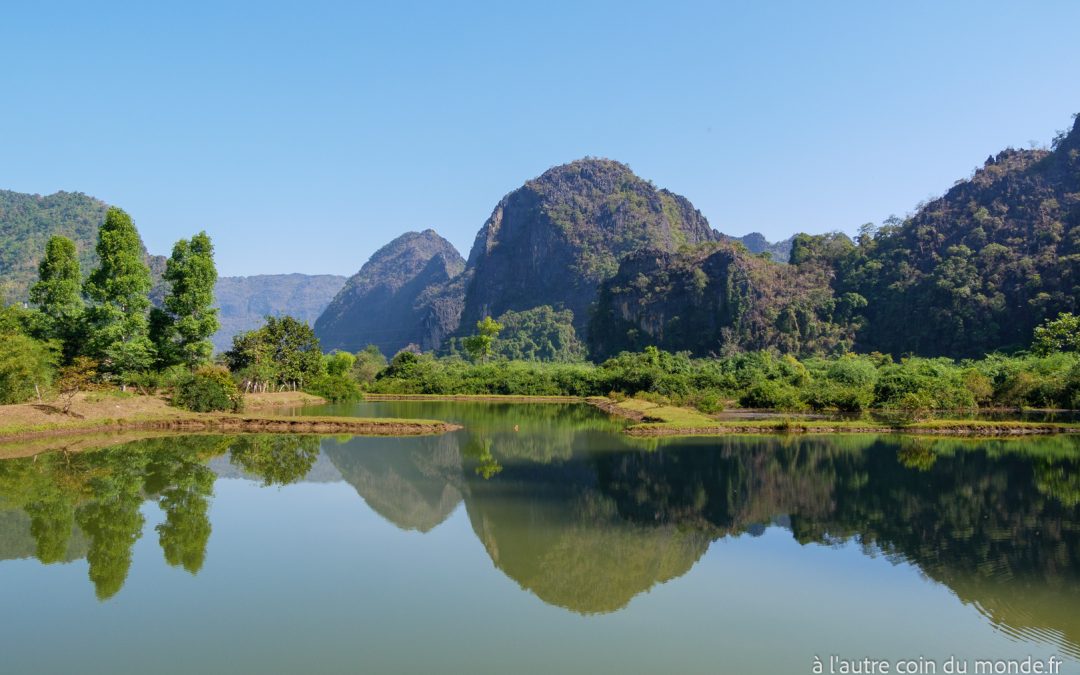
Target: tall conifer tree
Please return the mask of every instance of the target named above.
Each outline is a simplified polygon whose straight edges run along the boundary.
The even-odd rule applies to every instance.
[[[30,301],[38,307],[45,319],[46,338],[58,340],[62,346],[65,361],[70,361],[77,353],[82,341],[82,321],[85,307],[82,296],[82,278],[75,245],[72,240],[62,236],[54,236],[47,242],[45,256],[39,265],[39,281],[32,286],[29,292]]]
[[[218,311],[213,305],[217,274],[213,256],[212,242],[206,232],[201,232],[190,239],[177,241],[167,263],[164,277],[172,286],[164,301],[164,309],[153,309],[151,319],[151,331],[162,365],[182,364],[194,367],[209,360],[214,348],[209,338],[219,329]]]
[[[154,359],[154,348],[149,338],[147,311],[150,305],[149,294],[152,285],[150,271],[144,261],[141,241],[130,216],[119,208],[111,207],[99,232],[96,250],[101,264],[90,276],[85,285],[86,295],[96,303],[89,311],[90,332],[87,352],[102,362],[101,370],[119,377],[151,367]]]

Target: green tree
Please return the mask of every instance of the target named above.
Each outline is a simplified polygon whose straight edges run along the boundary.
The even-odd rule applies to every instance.
[[[354,367],[356,360],[356,356],[347,352],[337,351],[324,356],[325,371],[328,375],[336,377],[343,377],[348,375]]]
[[[1056,319],[1048,320],[1034,330],[1033,351],[1041,355],[1046,355],[1056,352],[1080,352],[1080,317],[1071,313],[1060,313]]]
[[[22,403],[35,397],[41,398],[51,385],[58,357],[52,345],[39,341],[20,333],[0,334],[0,404]]]
[[[368,345],[367,347],[356,354],[356,359],[353,366],[352,375],[355,380],[361,384],[367,384],[373,382],[378,374],[387,366],[387,359],[381,352],[376,345]]]
[[[181,364],[194,368],[208,361],[214,350],[210,338],[219,328],[218,309],[214,308],[214,289],[217,279],[212,242],[204,231],[188,240],[182,239],[175,244],[171,255],[166,264],[164,279],[170,283],[171,289],[164,299],[164,309],[152,309],[150,325],[152,338],[157,349],[159,361],[165,366]]]
[[[85,390],[89,386],[96,374],[97,364],[91,358],[79,356],[75,358],[71,364],[60,369],[56,384],[56,389],[60,399],[63,403],[63,413],[68,414],[76,396],[79,392]]]
[[[496,340],[503,326],[489,316],[476,323],[477,333],[464,339],[463,345],[471,358],[475,361],[485,361],[491,353]]]
[[[361,393],[356,382],[352,377],[352,371],[357,358],[351,353],[338,351],[331,354],[324,355],[324,372],[308,380],[305,390],[333,402],[358,399]]]
[[[266,385],[287,386],[303,389],[306,383],[323,371],[323,359],[319,342],[310,326],[289,316],[279,317],[269,316],[261,328],[234,336],[233,348],[224,355],[230,370],[243,376],[249,385],[258,388]]]
[[[88,353],[100,361],[102,371],[119,377],[149,368],[154,359],[154,350],[148,334],[147,311],[150,305],[148,294],[151,288],[150,270],[143,261],[142,245],[130,216],[119,208],[111,207],[99,231],[97,247],[100,265],[89,277],[85,285],[86,295],[96,303],[89,311],[90,329]]]
[[[573,324],[573,313],[569,310],[556,311],[550,306],[545,305],[521,312],[509,311],[500,316],[498,321],[503,327],[497,342],[493,347],[493,353],[514,360],[575,362],[583,360],[585,355],[585,346],[577,337]]]
[[[82,278],[74,241],[62,236],[54,236],[47,242],[45,256],[39,264],[39,279],[29,290],[29,300],[38,307],[45,320],[46,336],[61,342],[65,363],[74,358],[82,342],[82,324],[85,307],[82,296]]]
[[[165,521],[155,527],[164,556],[169,565],[182,567],[194,575],[200,570],[205,560],[206,548],[212,529],[209,517],[209,498],[212,494],[215,477],[215,473],[199,461],[177,462],[167,468],[174,469],[168,476],[170,483],[161,494],[157,502],[165,514]]]

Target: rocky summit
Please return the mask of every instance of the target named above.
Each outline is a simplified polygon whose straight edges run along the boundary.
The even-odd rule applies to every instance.
[[[683,246],[718,240],[721,236],[711,228],[703,215],[685,198],[658,187],[634,174],[628,166],[612,160],[587,158],[553,168],[502,198],[480,231],[469,256],[462,324],[463,331],[488,314],[497,317],[509,310],[521,311],[544,305],[571,309],[578,332],[587,326],[590,307],[596,298],[599,284],[616,273],[622,257],[645,248],[672,252]]]
[[[324,350],[357,351],[372,343],[385,354],[391,355],[410,345],[426,350],[438,349],[443,339],[458,326],[463,301],[460,290],[452,282],[463,272],[465,261],[454,247],[432,229],[404,234],[378,250],[344,286],[316,322],[314,328]]]

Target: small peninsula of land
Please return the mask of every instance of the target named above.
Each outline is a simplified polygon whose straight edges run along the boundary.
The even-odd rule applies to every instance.
[[[339,434],[362,435],[422,435],[443,433],[461,428],[455,425],[435,420],[312,416],[288,416],[275,413],[278,409],[323,403],[322,398],[301,392],[286,392],[251,394],[245,400],[247,411],[240,413],[198,413],[171,406],[164,397],[132,394],[110,391],[77,394],[67,414],[55,403],[29,403],[0,406],[0,442],[46,437],[108,431],[171,431],[194,432]]]
[[[1018,436],[1080,433],[1080,424],[1070,423],[975,419],[932,419],[890,423],[868,419],[835,420],[831,419],[799,419],[777,413],[767,413],[757,418],[723,419],[680,406],[666,405],[635,398],[618,401],[602,397],[591,397],[588,402],[601,410],[634,422],[624,431],[630,436],[717,436],[734,434],[805,433],[825,434],[840,433],[900,433],[904,434],[983,437]]]

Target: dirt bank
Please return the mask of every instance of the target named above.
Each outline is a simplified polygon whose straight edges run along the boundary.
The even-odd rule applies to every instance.
[[[296,392],[267,393],[250,396],[246,402],[256,410],[234,414],[212,413],[195,413],[170,406],[164,398],[111,392],[91,392],[78,395],[67,414],[56,403],[34,403],[0,406],[0,443],[18,440],[109,431],[162,431],[252,433],[286,433],[374,435],[412,435],[444,433],[461,427],[436,420],[297,416],[286,417],[259,413],[260,409],[279,408],[322,402],[320,398]]]

